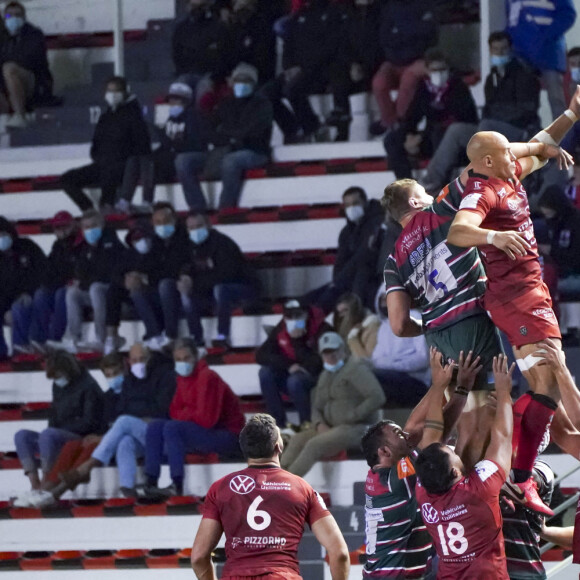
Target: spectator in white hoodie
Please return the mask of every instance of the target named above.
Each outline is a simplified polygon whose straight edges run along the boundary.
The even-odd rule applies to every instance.
[[[397,337],[392,331],[386,308],[385,295],[381,288],[376,301],[378,315],[370,314],[349,330],[347,337],[348,346],[353,356],[369,360],[375,375],[381,384],[389,403],[413,408],[427,391],[430,383],[429,352],[424,336],[409,338]],[[337,312],[343,311],[346,315],[349,308],[357,309],[356,302],[350,295],[343,295],[337,305]],[[420,313],[412,310],[412,315],[420,319]]]

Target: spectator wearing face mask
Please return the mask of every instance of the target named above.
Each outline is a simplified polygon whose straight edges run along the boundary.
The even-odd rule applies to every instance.
[[[366,193],[363,189],[357,186],[348,188],[343,194],[342,201],[347,223],[341,231],[338,240],[338,249],[331,282],[313,290],[304,296],[304,301],[318,306],[326,312],[330,312],[334,307],[339,296],[348,291],[356,293],[361,299],[365,305],[372,305],[377,287],[376,262],[378,249],[375,243],[379,229],[384,220],[384,212],[377,200],[368,200]]]
[[[474,125],[478,123],[477,109],[470,91],[461,78],[451,73],[446,57],[437,49],[431,49],[424,55],[428,76],[419,83],[413,100],[398,128],[385,135],[384,143],[390,168],[394,171],[397,179],[412,178],[411,158],[428,158],[434,153],[449,127],[454,123],[466,123]],[[427,119],[425,129],[420,131],[418,127],[423,118]]]
[[[281,459],[282,467],[295,475],[304,476],[317,461],[331,458],[344,451],[359,448],[360,439],[369,425],[377,421],[385,399],[382,389],[367,363],[348,355],[345,343],[336,332],[327,332],[321,336],[318,342],[318,348],[323,360],[324,368],[312,392],[312,426],[292,437]]]
[[[389,321],[386,306],[386,296],[381,289],[377,298],[377,309],[378,315],[370,314],[361,322],[353,327],[348,333],[347,344],[353,356],[370,362],[374,374],[383,388],[388,403],[409,408],[415,407],[426,393],[430,383],[429,349],[423,335],[411,338],[398,337],[393,332]],[[420,320],[420,313],[412,309],[411,315]]]
[[[83,239],[78,223],[68,211],[60,211],[48,222],[52,228],[56,237],[48,257],[48,264],[42,286],[34,293],[32,308],[32,315],[29,334],[30,344],[23,352],[45,352],[47,341],[57,342],[61,341],[65,332],[67,323],[66,310],[66,295],[67,287],[74,279],[76,255]]]
[[[144,338],[145,343],[153,350],[160,350],[169,343],[169,339],[163,334],[163,319],[158,288],[160,280],[159,275],[161,268],[161,248],[159,244],[154,244],[154,231],[149,221],[139,221],[131,227],[125,239],[128,249],[125,253],[125,263],[119,269],[120,276],[115,278],[107,290],[106,300],[107,316],[106,322],[107,330],[107,336],[104,347],[105,354],[115,351],[121,343],[118,332],[121,318],[123,304],[128,303],[134,306],[139,317],[144,323],[146,331]]]
[[[580,46],[575,46],[568,51],[567,56],[567,71],[565,75],[565,85],[564,83],[566,101],[568,103],[580,82]]]
[[[105,373],[111,390],[118,392],[117,417],[87,460],[74,469],[62,474],[66,489],[73,489],[79,484],[89,482],[92,468],[109,465],[114,457],[119,470],[119,482],[121,493],[126,497],[138,497],[138,491],[136,487],[137,460],[145,456],[146,434],[148,424],[155,419],[166,419],[176,386],[174,369],[170,359],[152,352],[139,342],[131,347],[128,360],[129,368],[127,373],[117,367]],[[65,493],[62,485],[59,494]],[[120,355],[108,355],[114,357]]]
[[[85,211],[80,221],[84,240],[79,245],[75,262],[74,282],[66,289],[67,328],[65,338],[61,344],[53,345],[74,353],[85,350],[103,352],[106,336],[106,295],[110,284],[118,279],[125,257],[126,249],[118,238],[114,229],[105,226],[104,218],[96,209]],[[96,342],[82,340],[83,311],[86,306],[92,308],[95,327]],[[115,349],[120,346],[120,342],[115,345]]]
[[[74,490],[78,482],[72,480],[69,474],[91,458],[91,454],[98,446],[102,438],[101,433],[92,433],[80,439],[73,439],[65,443],[56,460],[53,467],[41,483],[40,488],[30,499],[30,503],[33,507],[42,508],[53,506],[62,495],[69,489]],[[116,353],[102,358],[100,367],[110,386],[103,396],[103,426],[105,430],[117,419],[124,363],[123,357]],[[113,377],[121,379],[121,381],[115,381]]]
[[[156,183],[174,182],[176,175],[175,157],[181,153],[194,152],[205,152],[207,148],[208,127],[205,119],[195,106],[193,91],[189,85],[183,82],[176,82],[171,84],[167,98],[169,106],[169,117],[164,126],[158,133],[159,147],[149,156],[143,156],[131,157],[127,162],[121,192],[121,198],[116,205],[116,209],[126,214],[131,208],[131,202],[140,179],[143,188],[141,212],[144,208],[150,209],[153,202]],[[188,179],[179,173],[178,177],[181,182]]]
[[[447,129],[432,157],[423,181],[425,187],[429,192],[436,193],[451,180],[451,173],[454,167],[467,165],[468,161],[465,152],[469,139],[478,131],[495,131],[501,133],[511,142],[527,141],[540,129],[538,113],[540,94],[540,84],[536,72],[525,62],[513,55],[511,40],[508,34],[502,31],[492,33],[488,40],[491,70],[485,81],[485,105],[483,109],[482,119],[477,125],[470,122],[454,122]]]
[[[273,416],[278,426],[283,429],[287,427],[287,419],[282,394],[287,394],[297,410],[300,426],[307,427],[311,416],[310,393],[322,368],[322,362],[317,349],[317,342],[320,336],[332,328],[324,321],[324,313],[316,307],[304,307],[296,298],[285,302],[282,320],[269,332],[267,340],[260,346],[256,353],[256,362],[260,365],[259,376],[260,386],[265,402],[267,412]]]
[[[219,346],[229,346],[231,312],[236,305],[255,301],[259,293],[259,283],[255,271],[247,262],[239,247],[231,238],[212,228],[207,215],[197,212],[191,212],[185,221],[190,240],[187,245],[188,259],[182,268],[177,287],[181,295],[181,303],[187,319],[190,333],[197,344],[201,346],[205,345],[201,317],[204,312],[213,308],[214,304],[218,320],[217,329],[218,333],[212,344]]]
[[[162,332],[151,339],[150,346],[155,348],[155,343],[162,344],[177,337],[178,333],[179,316],[181,309],[181,298],[176,284],[182,268],[189,258],[188,251],[189,240],[187,230],[179,220],[173,206],[166,202],[159,202],[154,205],[152,217],[152,222],[155,234],[151,250],[155,255],[159,255],[159,266],[156,272],[159,280],[157,284],[157,292],[153,289],[154,303],[159,303],[161,307]],[[143,311],[142,315],[151,320],[155,315],[155,309],[153,307],[146,315]],[[144,301],[142,306],[147,305]]]
[[[208,207],[199,182],[199,174],[203,169],[207,177],[213,177],[214,171],[222,181],[222,188],[219,205],[219,209],[237,207],[241,193],[245,171],[264,166],[269,159],[273,117],[272,106],[267,98],[255,92],[258,80],[257,68],[241,62],[232,72],[231,77],[233,96],[227,97],[218,105],[211,118],[210,141],[213,148],[210,154],[193,152],[179,154],[176,159],[176,169],[184,190],[186,201],[191,209],[204,210]]]
[[[88,186],[101,188],[100,206],[110,208],[115,204],[117,189],[122,183],[127,161],[130,157],[148,155],[151,151],[150,138],[140,105],[134,95],[129,94],[126,80],[122,77],[112,77],[106,84],[105,100],[108,107],[100,117],[95,129],[90,152],[92,163],[86,166],[71,170],[62,175],[61,182],[64,191],[82,211],[92,208],[94,204],[82,189]]]
[[[46,44],[43,32],[38,28],[26,21],[26,12],[24,6],[18,2],[9,2],[6,6],[4,12],[4,27],[7,33],[0,46],[0,63],[2,67],[0,90],[0,113],[4,114],[13,113],[6,119],[6,127],[18,129],[28,126],[27,113],[31,108],[35,100],[39,101],[52,95],[53,79],[48,65]]]
[[[47,428],[39,433],[28,429],[19,430],[15,435],[15,446],[22,467],[31,484],[31,491],[21,495],[14,504],[17,507],[30,507],[35,498],[39,496],[41,485],[54,465],[60,451],[65,443],[72,440],[79,440],[88,434],[101,432],[103,424],[103,391],[85,368],[81,366],[74,356],[64,351],[54,351],[48,358],[46,366],[46,377],[53,381],[52,392],[52,400]],[[38,472],[39,465],[42,471],[42,481]]]
[[[12,324],[12,332],[13,352],[30,353],[30,334],[33,311],[33,297],[45,279],[48,264],[46,257],[38,245],[31,240],[19,236],[14,225],[4,217],[0,217],[0,276],[2,281],[0,289],[0,310],[1,320],[9,311]],[[0,358],[6,358],[8,354],[8,349],[3,333],[0,332]]]
[[[182,495],[184,482],[184,463],[186,453],[216,454],[227,457],[237,457],[239,453],[238,436],[244,425],[245,421],[238,399],[229,386],[222,380],[218,374],[209,368],[205,360],[199,358],[195,342],[187,337],[174,341],[173,355],[177,380],[177,387],[169,409],[170,420],[157,420],[149,423],[146,434],[145,457],[146,493],[151,496]],[[162,461],[166,453],[172,482],[169,488],[159,489],[157,485]]]

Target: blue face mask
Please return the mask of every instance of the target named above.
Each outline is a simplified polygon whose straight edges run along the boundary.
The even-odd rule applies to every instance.
[[[326,362],[325,361],[323,367],[324,365],[325,370],[326,370],[333,373],[339,371],[344,365],[344,360],[340,359],[336,364],[332,365]]]
[[[94,227],[96,228],[84,229],[83,233],[85,240],[91,245],[96,245],[100,239],[102,235],[102,228],[98,227]]]
[[[184,377],[191,375],[194,369],[194,365],[192,363],[185,361],[176,361],[175,364],[175,370],[178,375]]]
[[[20,17],[14,16],[9,17],[5,18],[5,26],[10,35],[16,35],[20,31],[24,24],[24,19]]]
[[[286,328],[289,333],[293,332],[295,330],[304,330],[306,327],[306,320],[304,319],[285,319]]]
[[[201,244],[206,241],[209,235],[209,231],[207,227],[204,227],[195,229],[189,231],[189,237],[192,242],[197,245]]]
[[[0,251],[4,252],[9,250],[12,246],[13,245],[13,241],[11,236],[6,234],[2,234],[4,235],[0,235]]]
[[[167,239],[171,237],[175,232],[175,224],[166,224],[164,225],[159,225],[155,226],[155,231],[156,235],[162,239]]]
[[[238,82],[233,84],[233,91],[236,98],[242,98],[249,97],[253,92],[253,84],[249,83],[242,83]]]
[[[184,110],[184,106],[180,105],[171,105],[169,111],[169,116],[172,117],[177,117],[182,114]]]
[[[125,377],[121,374],[120,374],[107,380],[110,389],[117,394],[121,392],[124,378]]]
[[[509,55],[490,55],[490,63],[492,67],[496,67],[501,68],[505,67],[509,62],[511,60],[511,56]]]
[[[54,383],[57,387],[62,388],[66,387],[69,383],[69,382],[68,378],[64,377],[58,377],[54,379]]]

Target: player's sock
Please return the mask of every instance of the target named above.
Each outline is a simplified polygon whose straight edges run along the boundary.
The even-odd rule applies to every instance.
[[[517,445],[517,449],[512,466],[515,483],[522,483],[531,477],[534,462],[537,456],[538,449],[542,441],[547,427],[551,421],[558,404],[550,397],[543,395],[533,394],[530,401],[525,410],[521,422],[520,431]]]
[[[517,399],[513,405],[513,424],[512,447],[512,456],[515,456],[517,452],[517,447],[519,442],[520,436],[522,418],[526,409],[532,399],[533,391],[528,391]]]

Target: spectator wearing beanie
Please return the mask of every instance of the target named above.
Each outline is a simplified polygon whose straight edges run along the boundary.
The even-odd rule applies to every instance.
[[[360,439],[368,426],[378,420],[380,409],[386,401],[381,387],[367,363],[348,355],[345,343],[336,332],[327,332],[321,336],[318,342],[318,348],[324,362],[324,368],[312,392],[312,426],[293,436],[281,458],[282,467],[295,475],[304,476],[317,461],[332,457],[348,449],[359,449]]]
[[[116,205],[117,209],[124,213],[128,212],[138,183],[140,178],[143,186],[143,207],[150,209],[154,199],[155,186],[159,183],[174,182],[176,175],[176,157],[183,153],[194,152],[206,152],[208,127],[206,121],[196,107],[192,88],[184,82],[175,82],[170,85],[167,100],[169,107],[169,117],[164,126],[157,134],[160,145],[150,156],[131,157],[128,161],[123,180],[121,198]],[[176,176],[184,186],[184,194],[187,201],[192,200],[192,192],[186,188],[189,179],[180,173]]]
[[[13,224],[4,217],[0,217],[0,275],[2,282],[0,290],[0,315],[2,320],[7,312],[11,311],[12,321],[12,339],[14,352],[30,353],[30,336],[32,317],[34,309],[33,296],[40,287],[45,278],[47,270],[47,259],[39,246],[30,239],[20,237]],[[0,332],[0,358],[6,358],[8,354],[8,349],[3,333]]]
[[[52,227],[56,237],[48,257],[48,264],[42,286],[34,293],[32,319],[30,329],[30,345],[34,351],[44,352],[46,341],[60,342],[65,332],[67,323],[66,310],[66,296],[67,286],[74,280],[75,265],[78,250],[83,239],[78,223],[68,211],[60,211],[48,222]]]
[[[222,181],[222,189],[219,205],[219,209],[237,207],[241,193],[245,171],[264,166],[269,159],[273,117],[272,107],[267,98],[255,92],[258,81],[258,73],[255,67],[241,62],[233,71],[230,78],[233,94],[220,102],[211,116],[209,140],[213,148],[210,154],[206,153],[191,152],[178,155],[176,159],[176,169],[184,190],[189,207],[198,211],[207,209],[207,203],[199,182],[199,174],[203,169],[207,178],[219,177]]]
[[[311,391],[322,369],[322,361],[317,348],[317,342],[320,336],[332,328],[324,321],[324,313],[316,307],[305,307],[297,300],[293,299],[286,302],[282,320],[270,331],[267,339],[256,352],[256,362],[260,365],[259,376],[260,386],[265,402],[267,412],[274,417],[279,427],[283,429],[287,426],[287,419],[281,393],[288,394],[298,413],[300,424],[306,428],[311,416]]]
[[[199,358],[195,342],[187,338],[175,340],[173,352],[177,377],[177,388],[169,409],[170,420],[155,420],[148,425],[146,436],[145,474],[147,479],[145,491],[148,495],[155,496],[181,495],[183,491],[185,454],[189,452],[205,454],[216,453],[222,456],[237,456],[239,452],[238,436],[244,425],[245,421],[238,399],[231,389],[214,371],[210,370],[205,360]],[[169,488],[159,489],[157,485],[164,453],[167,455],[172,483]]]
[[[229,346],[231,312],[236,305],[253,302],[257,299],[260,285],[256,273],[246,260],[239,247],[231,238],[213,228],[206,214],[191,212],[186,219],[189,241],[187,245],[188,259],[182,268],[178,284],[183,309],[185,313],[191,335],[198,345],[204,346],[203,328],[201,322],[202,313],[215,306],[218,319],[218,334],[213,343],[217,346]]]
[[[20,496],[13,504],[17,507],[29,507],[40,494],[41,482],[37,471],[40,464],[44,480],[52,469],[60,451],[67,441],[78,440],[87,435],[102,432],[103,424],[104,396],[102,390],[87,370],[82,367],[73,355],[64,351],[54,351],[48,358],[46,366],[46,376],[53,381],[52,392],[52,401],[47,428],[39,433],[31,430],[23,429],[15,433],[15,446],[21,464],[31,484],[31,491]]]

